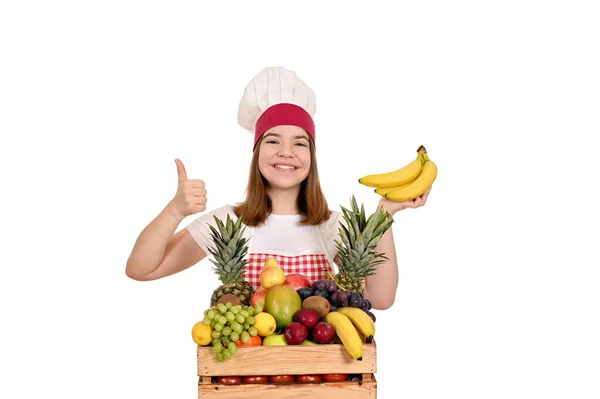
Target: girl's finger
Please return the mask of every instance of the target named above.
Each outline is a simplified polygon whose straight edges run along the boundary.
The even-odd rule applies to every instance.
[[[197,179],[190,179],[189,182],[193,188],[203,188],[205,187],[205,183],[203,180]]]
[[[196,197],[195,202],[196,205],[205,205],[207,202],[207,198],[205,197]]]
[[[411,208],[417,208],[417,206],[415,200],[415,199],[411,200],[405,202],[406,207]]]
[[[423,199],[423,205],[426,202],[429,195],[431,191],[432,187],[433,186],[429,187],[422,195]]]
[[[190,193],[194,196],[197,197],[205,197],[207,194],[207,190],[203,188],[193,188]]]

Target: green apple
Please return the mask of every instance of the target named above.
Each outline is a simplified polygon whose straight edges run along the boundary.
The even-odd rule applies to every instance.
[[[283,334],[272,334],[263,338],[262,346],[278,346],[289,345],[285,338]]]
[[[309,340],[305,340],[301,345],[318,345],[314,342]]]

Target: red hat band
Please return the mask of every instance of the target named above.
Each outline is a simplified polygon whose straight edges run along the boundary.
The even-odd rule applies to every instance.
[[[291,125],[301,127],[309,133],[313,140],[314,143],[315,139],[315,128],[313,119],[308,112],[301,107],[294,104],[286,103],[280,103],[270,107],[264,111],[257,121],[255,128],[254,148],[262,135],[269,129],[275,126],[284,125]]]

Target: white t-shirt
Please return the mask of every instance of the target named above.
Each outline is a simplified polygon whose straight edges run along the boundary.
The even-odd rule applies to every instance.
[[[340,212],[332,211],[329,219],[318,226],[298,224],[303,215],[269,215],[264,224],[254,228],[247,226],[243,235],[250,240],[250,252],[262,252],[266,253],[275,252],[288,256],[295,256],[309,254],[325,254],[331,266],[337,273],[337,267],[334,262],[337,248],[334,240],[339,240],[339,223],[342,218]],[[209,255],[208,247],[213,246],[209,224],[216,228],[215,216],[225,223],[228,212],[233,221],[238,220],[231,205],[227,205],[204,214],[199,217],[186,226],[191,235],[204,252]]]

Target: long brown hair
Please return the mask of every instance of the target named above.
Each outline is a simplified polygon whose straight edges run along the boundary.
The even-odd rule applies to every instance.
[[[263,224],[267,217],[272,211],[272,203],[266,192],[268,183],[260,172],[258,160],[263,136],[259,140],[256,146],[252,157],[245,201],[234,205],[234,211],[237,216],[243,215],[241,220],[245,225],[252,226]],[[304,225],[317,225],[329,219],[330,215],[330,211],[326,200],[321,188],[318,174],[318,170],[314,142],[309,135],[310,158],[311,160],[308,176],[301,184],[300,191],[297,200],[297,209],[306,216],[300,223]]]

